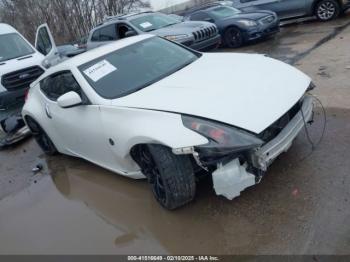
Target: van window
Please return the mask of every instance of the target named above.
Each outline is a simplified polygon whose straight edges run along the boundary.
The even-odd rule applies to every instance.
[[[41,53],[46,56],[51,50],[52,48],[52,44],[50,39],[49,34],[46,28],[47,27],[43,27],[39,29],[38,37],[36,45],[37,50]]]
[[[0,35],[0,62],[28,55],[34,53],[33,49],[19,34],[15,33],[9,33],[11,34],[6,34]]]

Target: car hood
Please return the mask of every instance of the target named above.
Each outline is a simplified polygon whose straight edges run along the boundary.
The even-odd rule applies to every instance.
[[[284,114],[301,99],[310,83],[311,79],[303,73],[291,66],[274,59],[262,55],[250,54],[208,53],[186,67],[166,78],[137,92],[122,98],[112,100],[112,105],[180,113],[214,120],[229,124],[259,134]]]
[[[234,20],[240,19],[244,19],[259,20],[263,18],[271,15],[275,16],[273,12],[265,11],[253,11],[251,12],[245,12],[239,13],[233,16],[227,18],[224,20],[229,20],[236,19]]]
[[[206,22],[184,21],[186,22],[182,22],[166,27],[149,32],[151,33],[160,36],[176,35],[185,34],[190,34],[201,29],[206,28],[212,26],[214,26],[214,24],[207,22]]]
[[[27,55],[8,60],[1,62],[0,63],[0,76],[8,73],[32,66],[39,65],[41,66],[43,59],[44,61],[44,56],[42,55],[38,52],[34,52],[34,53]]]

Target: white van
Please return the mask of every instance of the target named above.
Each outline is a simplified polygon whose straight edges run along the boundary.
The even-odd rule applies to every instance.
[[[14,105],[23,103],[25,94],[30,84],[42,74],[50,66],[58,63],[61,59],[58,54],[57,49],[52,36],[46,24],[40,26],[37,31],[35,44],[35,48],[15,29],[9,25],[0,23],[0,110],[8,109]]]

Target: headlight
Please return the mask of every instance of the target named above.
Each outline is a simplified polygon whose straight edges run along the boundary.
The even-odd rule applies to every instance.
[[[164,38],[165,38],[172,41],[177,41],[182,40],[188,38],[188,35],[183,34],[181,35],[172,35],[164,36]]]
[[[223,124],[212,121],[197,118],[188,116],[182,116],[182,119],[184,126],[206,137],[210,141],[208,145],[199,146],[202,148],[213,148],[220,149],[220,152],[230,152],[230,153],[248,150],[261,146],[264,142],[258,138],[251,134],[242,130]]]
[[[258,25],[258,23],[252,20],[246,19],[241,19],[243,20],[239,20],[238,22],[248,27],[254,27]]]

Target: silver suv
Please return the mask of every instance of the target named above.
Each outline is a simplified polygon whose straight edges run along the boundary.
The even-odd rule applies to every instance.
[[[217,47],[221,42],[221,38],[218,32],[216,25],[206,22],[182,21],[183,20],[171,16],[156,12],[144,12],[140,13],[111,17],[102,24],[91,30],[88,38],[87,45],[88,50],[120,39],[140,34],[150,33],[182,44],[196,50],[209,50]]]
[[[350,7],[350,0],[230,0],[233,6],[240,9],[245,11],[262,10],[270,10],[276,12],[280,19],[285,19],[298,17],[311,16],[315,15],[319,20],[323,21],[327,21],[333,19],[337,17],[343,12]]]

